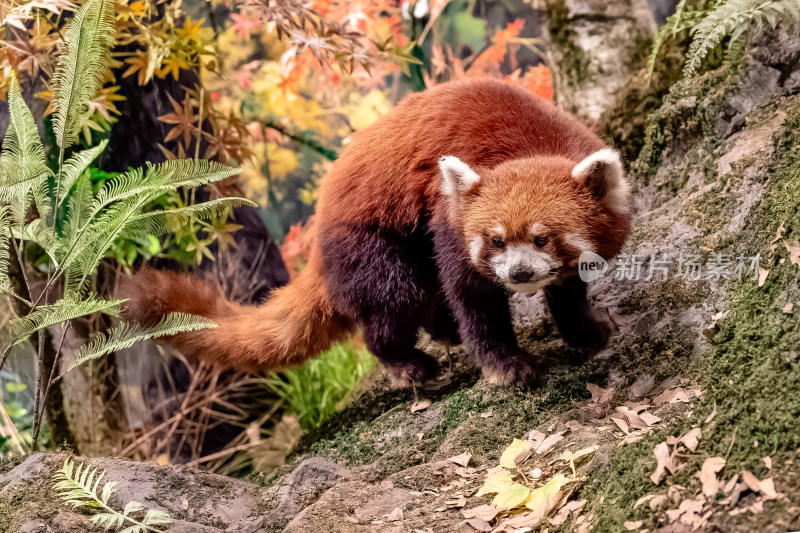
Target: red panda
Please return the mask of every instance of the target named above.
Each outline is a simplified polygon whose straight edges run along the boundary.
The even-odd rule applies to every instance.
[[[421,382],[438,374],[437,361],[415,347],[419,328],[427,329],[434,338],[462,344],[490,382],[504,385],[534,382],[539,375],[535,359],[517,346],[508,299],[510,291],[532,293],[546,287],[546,299],[564,341],[571,346],[597,349],[605,346],[611,333],[608,323],[595,317],[588,303],[585,284],[576,276],[579,254],[589,250],[608,260],[619,252],[630,230],[630,191],[619,155],[573,116],[520,89],[498,81],[470,80],[443,84],[409,96],[371,126],[358,132],[320,183],[315,240],[309,263],[294,282],[273,292],[265,303],[253,308],[228,301],[214,284],[184,275],[146,270],[134,276],[130,311],[140,321],[153,324],[166,312],[184,311],[209,317],[220,327],[176,336],[171,341],[178,349],[210,358],[225,366],[279,369],[313,357],[357,327],[362,327],[367,346],[399,384]]]

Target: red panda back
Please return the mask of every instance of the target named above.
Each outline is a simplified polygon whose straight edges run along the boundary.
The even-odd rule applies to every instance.
[[[332,231],[338,224],[359,223],[379,223],[383,227],[407,228],[416,226],[422,213],[433,209],[439,198],[438,158],[452,154],[473,167],[491,168],[507,160],[540,155],[561,155],[577,162],[588,155],[607,146],[600,138],[574,117],[559,110],[549,102],[509,84],[493,80],[466,80],[439,85],[424,92],[410,95],[370,127],[353,135],[351,142],[326,176],[321,180],[317,216],[322,231]]]

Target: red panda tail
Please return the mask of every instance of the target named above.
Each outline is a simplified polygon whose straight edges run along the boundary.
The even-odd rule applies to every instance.
[[[219,327],[180,334],[171,338],[170,343],[183,353],[215,362],[226,368],[267,369],[275,370],[298,364],[322,352],[353,329],[352,320],[333,309],[322,272],[321,258],[312,253],[311,260],[298,277],[287,286],[274,290],[267,301],[259,306],[242,306],[227,299],[217,284],[190,276],[147,269],[134,275],[126,292],[132,295],[127,307],[133,318],[142,323],[155,324],[165,313],[182,312],[205,316],[216,322]]]

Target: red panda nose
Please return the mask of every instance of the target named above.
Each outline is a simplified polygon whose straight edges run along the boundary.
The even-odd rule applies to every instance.
[[[533,278],[533,272],[523,269],[514,269],[510,274],[510,278],[512,282],[517,283],[525,283],[529,281]]]

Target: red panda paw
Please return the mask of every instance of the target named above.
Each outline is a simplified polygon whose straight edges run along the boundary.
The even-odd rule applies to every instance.
[[[427,381],[436,378],[440,371],[440,367],[437,361],[432,357],[420,351],[415,351],[407,355],[403,361],[388,363],[384,363],[387,370],[390,383],[394,388],[405,388],[420,385]]]
[[[527,387],[532,387],[540,384],[542,375],[539,369],[540,366],[533,356],[521,351],[513,355],[508,356],[492,364],[482,367],[482,373],[485,380],[489,383],[498,386],[508,387],[516,385]]]

